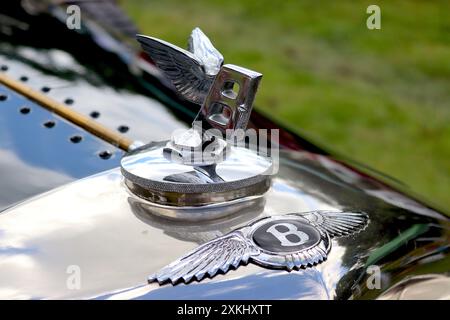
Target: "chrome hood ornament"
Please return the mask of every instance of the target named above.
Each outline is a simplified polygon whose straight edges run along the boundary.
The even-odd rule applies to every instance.
[[[201,62],[203,66],[206,75],[211,76],[216,76],[220,69],[223,64],[224,59],[222,55],[212,44],[208,37],[197,27],[192,32],[190,37],[188,41],[188,51],[192,52]]]
[[[181,96],[202,106],[190,129],[179,130],[173,134],[171,140],[151,143],[130,152],[121,161],[122,172],[125,178],[125,183],[133,193],[159,206],[178,207],[199,209],[204,206],[229,204],[261,196],[270,188],[270,177],[274,172],[272,149],[278,146],[277,135],[272,135],[271,144],[268,148],[268,134],[245,129],[249,121],[256,90],[262,77],[260,73],[230,64],[223,65],[223,57],[199,28],[194,28],[189,40],[188,51],[159,39],[141,35],[136,36],[145,51],[173,84]],[[169,216],[174,216],[172,211]],[[205,218],[210,218],[206,213]]]
[[[148,278],[149,283],[156,281],[162,284],[168,282],[175,284],[180,281],[187,283],[194,279],[199,281],[206,277],[213,277],[218,273],[225,273],[231,268],[237,269],[241,264],[246,264],[250,261],[268,268],[291,270],[314,266],[324,261],[331,249],[331,239],[337,237],[348,236],[365,228],[368,223],[368,216],[364,213],[356,212],[314,211],[312,212],[287,214],[260,219],[219,238],[210,241],[200,246],[162,269]]]
[[[142,35],[137,35],[137,39],[141,44],[144,50],[164,73],[174,85],[177,90],[186,100],[202,105],[215,77],[219,72],[223,64],[224,59],[220,52],[215,49],[211,42],[199,28],[195,28],[192,32],[188,42],[188,51],[179,47],[159,39]]]

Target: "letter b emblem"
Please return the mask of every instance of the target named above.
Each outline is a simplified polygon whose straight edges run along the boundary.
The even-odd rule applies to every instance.
[[[296,226],[293,224],[285,222],[286,223],[279,223],[275,224],[268,228],[266,232],[271,234],[280,241],[280,244],[285,247],[289,247],[301,245],[305,243],[309,240],[309,236],[305,232],[298,230]],[[282,230],[286,228],[288,230]]]

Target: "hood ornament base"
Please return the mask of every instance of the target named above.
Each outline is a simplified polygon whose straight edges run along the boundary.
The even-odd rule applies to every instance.
[[[247,149],[239,147],[231,147],[227,159],[218,163],[204,166],[194,166],[173,162],[165,158],[163,153],[171,141],[164,141],[150,144],[139,148],[126,155],[121,161],[122,173],[125,178],[125,184],[135,194],[155,204],[180,207],[195,207],[223,203],[240,199],[248,199],[263,195],[270,188],[270,177],[269,173],[272,164],[270,160],[266,159]]]
[[[258,146],[266,137],[258,137],[255,130],[246,130],[257,88],[262,77],[260,73],[230,64],[223,65],[223,58],[201,31],[197,27],[191,36],[188,51],[158,39],[138,35],[137,39],[142,45],[144,50],[165,73],[184,98],[203,105],[190,129],[174,132],[171,140],[151,143],[136,149],[124,156],[120,163],[126,186],[135,194],[158,206],[192,208],[233,203],[262,196],[269,188],[273,165],[267,149]]]

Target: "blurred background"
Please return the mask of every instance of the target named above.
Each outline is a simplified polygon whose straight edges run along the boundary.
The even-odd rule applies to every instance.
[[[180,1],[120,0],[120,4],[144,33],[186,48],[188,35],[197,25],[209,36],[215,46],[225,56],[225,62],[241,65],[261,72],[264,76],[255,102],[256,108],[290,128],[333,151],[368,165],[402,181],[431,200],[443,206],[450,205],[450,6],[449,0],[437,1],[270,1],[266,0],[250,1],[214,0]],[[369,30],[366,25],[367,6],[377,4],[381,10],[381,30]]]

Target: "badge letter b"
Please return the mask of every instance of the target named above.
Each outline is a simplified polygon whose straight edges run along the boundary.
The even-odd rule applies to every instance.
[[[293,246],[297,246],[303,244],[309,240],[309,236],[304,232],[298,230],[296,226],[290,223],[279,223],[273,225],[266,230],[270,233],[280,241],[281,245],[286,247]],[[281,232],[276,228],[280,226],[284,227],[288,229],[286,232]],[[291,240],[287,237],[291,235],[295,237],[291,237]],[[294,241],[291,241],[293,238],[298,240]]]

